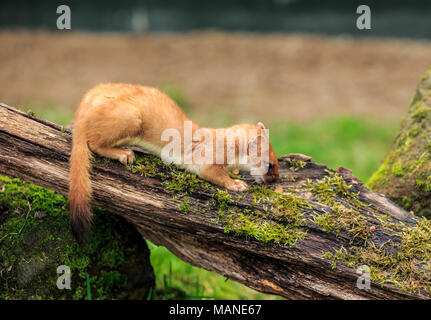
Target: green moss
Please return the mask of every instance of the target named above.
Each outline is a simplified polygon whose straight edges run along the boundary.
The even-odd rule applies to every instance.
[[[400,232],[394,231],[400,239],[398,243],[387,242],[378,247],[372,242],[368,240],[365,246],[348,248],[342,247],[332,252],[323,252],[322,256],[330,260],[334,269],[337,261],[342,262],[348,266],[356,268],[362,265],[367,265],[371,272],[370,276],[372,280],[382,284],[385,283],[391,283],[403,290],[431,294],[431,282],[428,275],[431,270],[431,235],[431,222],[425,218],[417,219],[416,225],[412,226],[408,226],[398,222]],[[385,226],[391,229],[392,226]]]
[[[342,230],[352,235],[352,242],[357,239],[367,240],[370,234],[368,222],[358,211],[361,207],[367,207],[358,198],[359,194],[351,191],[351,186],[348,186],[342,177],[336,173],[327,171],[330,174],[323,179],[313,183],[309,181],[307,185],[307,189],[312,192],[319,202],[328,206],[328,211],[321,214],[314,212],[312,220],[315,224],[320,226],[326,232],[334,232],[339,236]]]
[[[146,177],[158,177],[165,178],[165,175],[161,169],[165,167],[165,165],[160,158],[153,156],[144,156],[136,155],[134,164],[130,164],[125,166],[134,173],[138,173]]]
[[[301,160],[295,159],[288,159],[288,163],[290,164],[289,170],[293,171],[297,171],[305,167],[307,163]]]
[[[408,196],[403,196],[402,198],[401,205],[404,209],[409,210],[411,210],[412,206],[412,202],[411,198],[407,197]]]
[[[420,96],[420,94],[419,96],[417,89],[414,93],[412,98],[409,104],[410,105],[414,105],[418,100],[419,102]]]
[[[313,222],[317,225],[321,226],[325,232],[336,232],[337,236],[343,231],[352,234],[351,242],[357,239],[367,240],[370,235],[370,227],[367,222],[359,212],[351,208],[347,208],[343,205],[338,203],[331,207],[331,212],[326,212],[323,214],[319,214],[315,213],[313,216]]]
[[[189,193],[199,189],[200,187],[204,187],[205,189],[209,188],[209,184],[200,178],[196,175],[185,171],[181,171],[177,172],[172,172],[170,178],[164,181],[163,182],[167,189],[178,192],[183,193]]]
[[[415,124],[409,129],[408,134],[411,137],[415,137],[421,132],[422,128],[420,125],[416,124]]]
[[[347,185],[343,178],[337,173],[332,172],[327,170],[328,175],[319,181],[315,182],[308,181],[307,189],[315,195],[320,202],[327,205],[331,207],[335,204],[337,197],[343,198],[348,204],[354,207],[358,208],[365,205],[358,199],[359,193],[354,193],[350,191],[352,186]]]
[[[179,204],[179,210],[180,210],[185,213],[186,213],[186,214],[190,212],[190,205],[187,197],[185,197],[183,203]]]
[[[295,194],[288,192],[279,193],[264,186],[260,185],[255,185],[250,187],[247,193],[251,194],[255,203],[267,205],[270,209],[270,215],[278,220],[286,222],[292,222],[298,225],[302,225],[304,221],[302,218],[302,211],[305,209],[311,209],[312,205],[299,196]]]
[[[270,198],[267,198],[267,202],[269,202],[273,206],[272,214],[276,219],[281,221],[286,222],[294,226],[301,226],[305,224],[305,220],[303,217],[303,209],[311,209],[312,205],[305,201],[299,196],[291,193],[277,193]]]
[[[427,169],[426,166],[429,162],[430,155],[426,152],[422,152],[419,157],[418,159],[415,159],[410,162],[410,171],[409,176],[423,172],[426,177],[429,174]]]
[[[401,148],[398,153],[400,155],[406,154],[411,150],[412,146],[413,142],[414,144],[414,140],[413,138],[409,136],[404,143],[404,144]]]
[[[247,191],[245,191],[249,194],[250,194],[254,195],[252,196],[258,199],[265,199],[269,197],[276,196],[276,192],[262,185],[251,185]]]
[[[412,119],[413,118],[417,120],[420,121],[426,118],[431,110],[431,108],[427,106],[421,106],[423,107],[419,107],[412,115]]]
[[[135,173],[138,173],[146,177],[156,177],[162,180],[162,183],[170,190],[180,193],[190,193],[199,189],[207,189],[210,187],[210,183],[200,178],[195,174],[183,170],[171,164],[166,164],[158,157],[152,155],[146,156],[137,155],[136,158],[135,163],[127,166],[128,169]]]
[[[403,166],[401,160],[399,160],[395,163],[394,163],[391,169],[392,174],[397,177],[402,177],[404,175]]]
[[[93,209],[95,215],[92,242],[80,247],[73,238],[70,231],[67,201],[64,197],[49,190],[26,183],[8,177],[0,176],[0,247],[0,269],[2,273],[0,280],[0,299],[85,299],[85,278],[91,274],[93,287],[91,289],[94,297],[98,299],[108,299],[137,294],[128,278],[130,273],[128,267],[136,264],[149,266],[148,255],[144,261],[143,254],[148,253],[143,240],[133,227],[109,213],[97,208]],[[72,273],[72,290],[58,290],[56,286],[57,275],[55,271],[59,265],[68,265]],[[105,280],[114,270],[124,282],[109,286],[115,282]],[[138,290],[149,290],[148,285],[140,281]],[[154,281],[150,272],[148,281]]]
[[[426,177],[428,178],[418,177],[416,179],[416,188],[419,190],[427,192],[431,192],[431,176]]]
[[[30,116],[33,117],[35,117],[35,112],[33,110],[29,109],[28,109],[26,113]]]
[[[261,209],[255,209],[239,208],[238,203],[226,190],[217,190],[215,194],[216,204],[218,208],[219,220],[224,227],[225,232],[233,232],[243,235],[252,237],[264,243],[286,244],[293,248],[297,243],[297,241],[305,238],[307,233],[305,227],[305,221],[302,210],[313,207],[300,197],[290,193],[278,193],[262,185],[251,185],[246,194],[252,196],[251,205],[254,207],[258,206]]]
[[[368,188],[372,189],[377,186],[386,184],[388,180],[387,176],[388,172],[387,165],[386,163],[383,163],[378,169],[370,178],[366,184]]]
[[[100,156],[94,153],[93,153],[90,159],[91,163],[94,164],[108,164],[112,162],[113,160],[112,159]]]
[[[277,223],[271,220],[266,220],[258,215],[247,212],[237,212],[229,211],[225,214],[221,214],[220,218],[225,227],[224,232],[234,232],[238,234],[253,238],[264,243],[274,243],[287,245],[291,247],[295,247],[298,240],[305,238],[306,232],[301,229],[283,225],[284,224]]]
[[[345,263],[346,265],[350,267],[354,267],[354,265],[352,262],[352,256],[354,255],[349,254],[347,250],[344,246],[343,246],[338,249],[334,249],[334,251],[332,252],[322,252],[322,257],[327,259],[331,261],[331,267],[332,269],[336,269],[337,265],[337,261],[341,261]]]
[[[219,211],[223,211],[225,210],[231,205],[235,203],[228,191],[226,190],[217,189],[214,194],[218,207]]]

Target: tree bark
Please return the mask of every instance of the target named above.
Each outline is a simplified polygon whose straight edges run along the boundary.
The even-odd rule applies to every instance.
[[[134,225],[143,236],[156,244],[165,246],[181,259],[196,266],[211,270],[262,292],[280,295],[292,299],[430,299],[429,278],[430,249],[423,237],[431,236],[430,230],[418,229],[424,222],[395,205],[384,196],[370,191],[347,169],[341,167],[335,172],[303,155],[291,154],[279,158],[281,182],[267,188],[256,188],[244,194],[229,192],[196,179],[175,177],[168,167],[155,162],[156,174],[151,170],[139,170],[152,156],[138,152],[138,165],[126,168],[116,161],[105,161],[98,158],[93,163],[91,178],[93,190],[93,205],[99,206],[123,217]],[[66,195],[68,190],[68,163],[71,147],[71,135],[63,127],[44,121],[5,105],[0,105],[0,173],[20,178]],[[402,252],[402,263],[416,268],[408,269],[395,281],[384,282],[379,276],[393,274],[394,264],[383,264],[379,252],[398,260]],[[425,247],[420,254],[420,263],[406,253],[412,251],[405,236],[414,233]],[[372,280],[369,288],[362,289],[358,285],[358,265],[369,264]],[[180,183],[186,181],[191,185],[179,187],[173,181]],[[250,177],[244,178],[252,185]]]
[[[417,215],[431,218],[431,68],[429,68],[423,76],[420,81],[410,104],[407,114],[403,120],[399,132],[394,141],[392,147],[379,168],[371,178],[368,184],[374,191],[383,193],[407,210],[411,210]]]

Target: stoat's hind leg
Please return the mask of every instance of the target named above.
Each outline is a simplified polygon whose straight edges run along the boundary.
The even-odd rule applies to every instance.
[[[89,118],[89,122],[87,134],[88,140],[88,145],[91,151],[96,153],[102,156],[118,160],[124,164],[131,164],[134,160],[134,152],[126,148],[120,147],[121,142],[138,136],[143,132],[141,116],[138,108],[132,104],[119,101],[106,101],[93,109],[93,113]]]
[[[93,148],[89,147],[93,150],[92,151],[104,157],[106,157],[117,160],[124,164],[124,165],[133,163],[135,158],[134,156],[134,152],[132,150],[125,148],[121,148],[117,147],[113,148],[107,148],[99,147]]]

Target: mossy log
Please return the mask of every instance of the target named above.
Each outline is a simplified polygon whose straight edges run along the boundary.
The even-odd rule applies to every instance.
[[[93,204],[120,215],[133,224],[143,236],[156,244],[164,246],[186,262],[214,271],[257,290],[294,299],[429,299],[431,295],[430,275],[431,269],[431,221],[416,217],[391,202],[384,196],[370,191],[346,169],[330,170],[325,165],[313,163],[311,158],[296,153],[280,157],[280,183],[266,187],[254,185],[250,178],[240,173],[237,177],[246,180],[252,185],[246,193],[233,193],[210,184],[191,174],[164,163],[156,157],[137,152],[136,164],[125,167],[116,161],[95,157],[91,177],[94,195]],[[20,178],[63,194],[67,194],[68,176],[68,163],[71,146],[71,134],[60,126],[44,121],[5,105],[0,105],[0,173]],[[367,287],[368,270],[371,281]]]
[[[411,101],[407,114],[403,120],[399,132],[394,141],[392,147],[379,168],[373,175],[368,183],[369,187],[373,190],[377,192],[383,193],[395,202],[409,211],[413,211],[417,215],[431,218],[431,69],[430,67],[422,77]]]

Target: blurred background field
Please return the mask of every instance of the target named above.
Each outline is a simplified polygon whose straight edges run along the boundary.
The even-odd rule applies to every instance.
[[[0,25],[0,101],[27,111],[32,110],[38,116],[66,126],[73,117],[73,112],[86,90],[101,82],[125,82],[156,86],[167,93],[180,104],[189,116],[202,125],[214,127],[224,127],[235,123],[263,121],[270,130],[270,138],[277,154],[302,153],[332,168],[340,166],[353,169],[353,174],[365,182],[377,168],[395,136],[400,122],[407,109],[417,83],[425,69],[431,65],[430,5],[422,1],[413,1],[408,15],[401,1],[376,3],[375,29],[368,34],[355,29],[356,9],[354,1],[331,1],[332,9],[312,10],[310,6],[300,7],[305,1],[285,1],[285,7],[280,7],[283,1],[266,1],[274,7],[264,5],[262,1],[251,1],[246,10],[241,0],[223,9],[224,0],[219,6],[207,2],[185,1],[185,8],[167,1],[164,11],[152,1],[125,1],[120,9],[108,3],[93,24],[89,25],[91,9],[79,1],[72,5],[72,31],[55,30],[55,3],[47,0],[39,9],[48,13],[35,18],[18,2],[0,5],[0,18],[17,10],[21,18],[17,20],[3,19]],[[185,264],[164,248],[149,244],[157,283],[156,298],[273,299],[277,297],[259,293],[214,273]],[[115,15],[110,25],[108,17],[114,12],[124,14]],[[291,21],[277,26],[276,21]],[[311,10],[313,19],[306,15]]]

